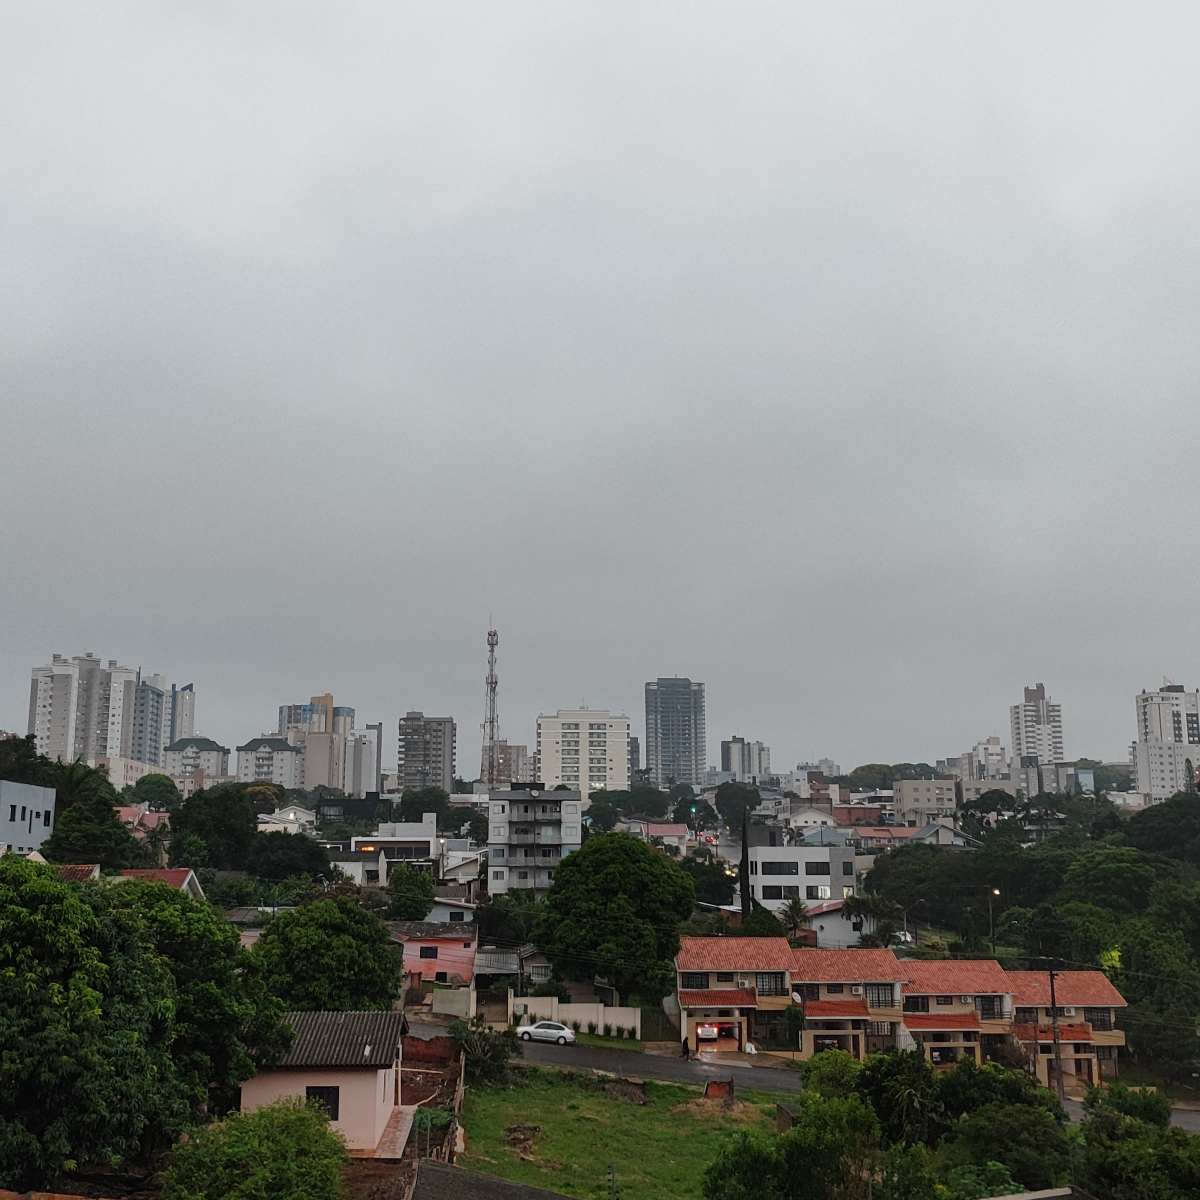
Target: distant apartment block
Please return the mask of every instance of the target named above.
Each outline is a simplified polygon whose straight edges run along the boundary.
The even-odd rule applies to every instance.
[[[428,717],[419,711],[410,711],[399,719],[397,772],[401,789],[433,786],[450,793],[453,789],[456,759],[456,725],[451,717]]]
[[[586,805],[578,790],[550,791],[537,788],[492,792],[489,799],[488,890],[492,896],[514,890],[527,890],[544,895],[552,884],[555,870],[563,858],[579,848],[582,838],[582,813]]]
[[[699,787],[703,785],[706,765],[706,717],[704,684],[684,677],[661,677],[645,684],[646,763],[652,783],[661,788],[677,782]]]
[[[731,781],[740,783],[765,780],[770,773],[770,749],[760,741],[749,741],[734,734],[730,739],[721,741],[721,772],[728,775]]]
[[[638,773],[641,769],[641,750],[640,739],[636,736],[631,735],[629,739],[629,773],[631,786],[637,782]]]
[[[1019,763],[1021,759],[1036,756],[1040,762],[1058,762],[1064,759],[1063,723],[1061,705],[1054,703],[1048,695],[1044,684],[1039,682],[1033,687],[1025,687],[1023,702],[1010,706],[1011,755],[1013,763]]]
[[[630,787],[629,766],[629,717],[604,710],[580,709],[561,709],[553,714],[539,714],[537,721],[536,746],[536,769],[538,780],[547,790],[562,785],[586,794],[598,790],[626,790]]]
[[[1131,748],[1131,763],[1138,791],[1147,795],[1152,803],[1160,802],[1177,793],[1196,790],[1197,771],[1200,767],[1200,692],[1187,690],[1181,685],[1166,684],[1154,691],[1144,690],[1135,697],[1137,737]]]
[[[229,775],[230,750],[211,738],[191,736],[177,740],[168,746],[164,754],[164,772],[173,777],[193,776],[197,771],[202,771],[206,777],[223,777]]]
[[[955,779],[933,779],[899,780],[893,781],[893,804],[897,821],[905,825],[921,827],[933,821],[953,821],[957,810]]]
[[[280,736],[263,735],[237,747],[237,779],[241,782],[261,782],[277,784],[285,788],[305,788],[305,752],[303,747],[295,745]]]
[[[512,743],[500,738],[496,743],[497,767],[498,771],[497,780],[500,785],[515,783],[530,783],[534,781],[534,758],[529,754],[527,745]],[[480,779],[487,780],[486,763],[482,761],[482,750]]]

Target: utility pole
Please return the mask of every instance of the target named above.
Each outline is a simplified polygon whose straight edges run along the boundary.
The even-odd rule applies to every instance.
[[[1065,1103],[1065,1084],[1062,1067],[1061,1043],[1058,1019],[1058,1009],[1056,999],[1055,977],[1057,973],[1054,968],[1049,968],[1049,976],[1051,1011],[1051,1022],[1054,1066],[1056,1079],[1056,1090],[1060,1103]]]

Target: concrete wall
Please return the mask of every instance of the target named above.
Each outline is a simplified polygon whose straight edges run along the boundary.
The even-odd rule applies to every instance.
[[[55,791],[51,788],[9,781],[0,781],[0,855],[6,852],[23,853],[38,849],[53,831]]]
[[[508,1006],[510,1021],[526,1016],[532,1021],[541,1020],[554,1020],[568,1025],[577,1020],[586,1033],[589,1022],[594,1022],[598,1032],[602,1032],[604,1024],[627,1028],[634,1027],[637,1038],[641,1037],[641,1009],[626,1006],[612,1007],[594,1003],[562,1003],[555,997],[514,996],[510,989]]]
[[[431,995],[433,1013],[449,1015],[465,1020],[470,1020],[476,1010],[476,993],[473,985],[468,987],[454,988],[443,988],[435,987]]]
[[[338,1119],[330,1124],[343,1135],[349,1149],[375,1149],[394,1108],[396,1091],[395,1068],[377,1070],[331,1070],[309,1069],[266,1071],[244,1082],[241,1087],[241,1111],[251,1111],[285,1097],[305,1098],[305,1088],[311,1086],[340,1088]]]

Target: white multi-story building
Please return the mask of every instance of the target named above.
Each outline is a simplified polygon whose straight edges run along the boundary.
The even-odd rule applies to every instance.
[[[1020,765],[1022,759],[1036,757],[1041,762],[1058,762],[1064,759],[1063,725],[1061,705],[1052,702],[1043,683],[1039,682],[1033,687],[1024,688],[1024,702],[1010,706],[1010,723],[1013,764]]]
[[[661,677],[645,684],[645,717],[646,727],[645,761],[651,782],[660,788],[682,782],[698,788],[704,784],[707,761],[705,684],[686,677]]]
[[[841,899],[855,893],[854,847],[849,844],[785,845],[782,830],[761,826],[750,826],[749,864],[751,897],[773,911],[781,910],[791,899],[797,898],[810,904]]]
[[[938,762],[937,767],[964,781],[970,781],[1003,778],[1009,773],[1009,755],[999,736],[993,735],[980,740],[967,752]]]
[[[955,779],[906,779],[893,781],[893,797],[896,819],[901,824],[921,827],[932,821],[953,821],[957,810]]]
[[[727,775],[732,782],[764,782],[770,773],[770,749],[760,741],[749,741],[739,736],[735,735],[721,743],[721,772]]]
[[[562,859],[580,847],[582,838],[582,814],[588,805],[578,790],[560,791],[523,789],[489,793],[488,892],[493,895],[515,890],[529,890],[542,895],[552,886],[555,869]]]
[[[277,784],[285,788],[303,788],[305,784],[304,750],[302,746],[293,745],[284,738],[270,734],[251,739],[246,744],[237,747],[237,779],[241,782],[265,782]]]
[[[27,853],[37,850],[53,831],[56,790],[50,788],[0,779],[0,853]]]
[[[198,771],[202,771],[206,777],[224,777],[229,775],[230,750],[208,737],[188,736],[177,740],[169,745],[164,753],[165,773],[174,778],[191,777]]]
[[[344,748],[342,756],[343,772],[342,789],[347,797],[363,798],[367,792],[378,792],[380,788],[380,774],[379,769],[381,725],[369,726],[363,731],[350,733],[344,737]]]
[[[548,790],[560,785],[587,793],[599,790],[628,790],[630,786],[629,767],[629,718],[625,715],[590,709],[560,710],[551,715],[538,714],[536,756],[538,781]]]
[[[1178,793],[1196,790],[1197,771],[1200,767],[1200,692],[1187,690],[1181,685],[1165,684],[1155,691],[1143,691],[1135,697],[1137,736],[1131,748],[1131,759],[1138,791],[1148,795],[1152,803],[1164,800]]]

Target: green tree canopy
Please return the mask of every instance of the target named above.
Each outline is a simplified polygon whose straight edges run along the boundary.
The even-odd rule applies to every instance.
[[[142,848],[129,829],[122,824],[116,813],[113,801],[103,788],[85,792],[59,814],[51,834],[42,845],[41,852],[45,858],[56,862],[99,863],[103,868],[116,869],[139,865],[146,859]]]
[[[50,787],[54,786],[55,764],[37,751],[35,738],[33,734],[22,737],[11,735],[0,735],[0,780],[5,780]]]
[[[169,811],[181,802],[182,796],[174,782],[169,776],[159,773],[150,773],[138,780],[124,794],[129,803],[147,803],[151,809]]]
[[[747,815],[757,807],[761,798],[757,787],[734,782],[721,783],[716,791],[715,800],[716,808],[721,818],[729,828],[736,832],[740,832]]]
[[[431,786],[405,788],[398,805],[398,820],[402,822],[420,822],[424,813],[431,812],[436,814],[438,830],[446,828],[451,815],[451,806],[449,802],[449,794],[443,789]]]
[[[755,900],[752,905],[751,915],[744,919],[739,932],[746,936],[781,937],[787,932],[782,924],[773,912]]]
[[[521,889],[494,896],[476,908],[475,918],[480,940],[493,940],[501,944],[516,946],[529,942],[533,939],[545,907],[544,901],[529,890]]]
[[[934,1144],[945,1126],[945,1112],[932,1068],[921,1052],[916,1050],[872,1054],[864,1061],[855,1081],[856,1092],[873,1110],[878,1118],[884,1139],[889,1143]]]
[[[328,851],[307,834],[274,831],[254,834],[247,854],[245,868],[249,874],[261,879],[277,881],[299,877],[313,879],[330,874],[330,861]]]
[[[247,1113],[237,1113],[199,1130],[174,1149],[164,1180],[163,1200],[338,1200],[343,1194],[340,1169],[346,1155],[344,1145],[319,1107],[287,1098]]]
[[[1183,859],[1193,863],[1200,862],[1200,807],[1194,794],[1179,793],[1162,803],[1145,808],[1132,817],[1125,826],[1124,834],[1129,845],[1141,850],[1170,857]]]
[[[171,817],[170,864],[195,867],[204,866],[225,870],[245,869],[257,832],[257,811],[253,785],[223,784],[196,792],[177,806]]]
[[[1021,1104],[992,1103],[976,1109],[959,1120],[940,1146],[940,1155],[947,1165],[966,1166],[993,1161],[1002,1164],[1023,1187],[1032,1190],[1054,1187],[1067,1180],[1070,1167],[1070,1142],[1065,1128],[1045,1107]]]
[[[678,925],[690,915],[694,899],[693,883],[678,864],[659,851],[626,834],[613,833],[594,836],[559,864],[540,922],[539,941],[559,977],[566,979],[600,976],[611,980],[621,993],[664,994],[671,984],[670,960],[678,949]]]
[[[0,858],[0,1029],[4,1029],[0,1081],[0,1187],[23,1190],[48,1185],[68,1169],[129,1161],[165,1143],[183,1127],[189,1112],[189,1088],[171,1058],[177,1000],[171,974],[138,923],[114,920],[107,906],[108,887],[78,887],[61,882],[51,868],[8,854]]]
[[[419,870],[405,862],[391,864],[388,881],[389,904],[388,913],[391,918],[408,921],[421,921],[428,915],[433,906],[435,893],[433,878],[429,872]]]
[[[380,918],[345,897],[318,900],[291,911],[278,914],[265,928],[252,953],[268,989],[293,1011],[389,1009],[400,990],[401,958]]]
[[[728,874],[724,865],[717,861],[711,853],[701,853],[685,856],[678,865],[692,879],[696,901],[710,904],[727,905],[732,903],[734,892],[734,877]]]

